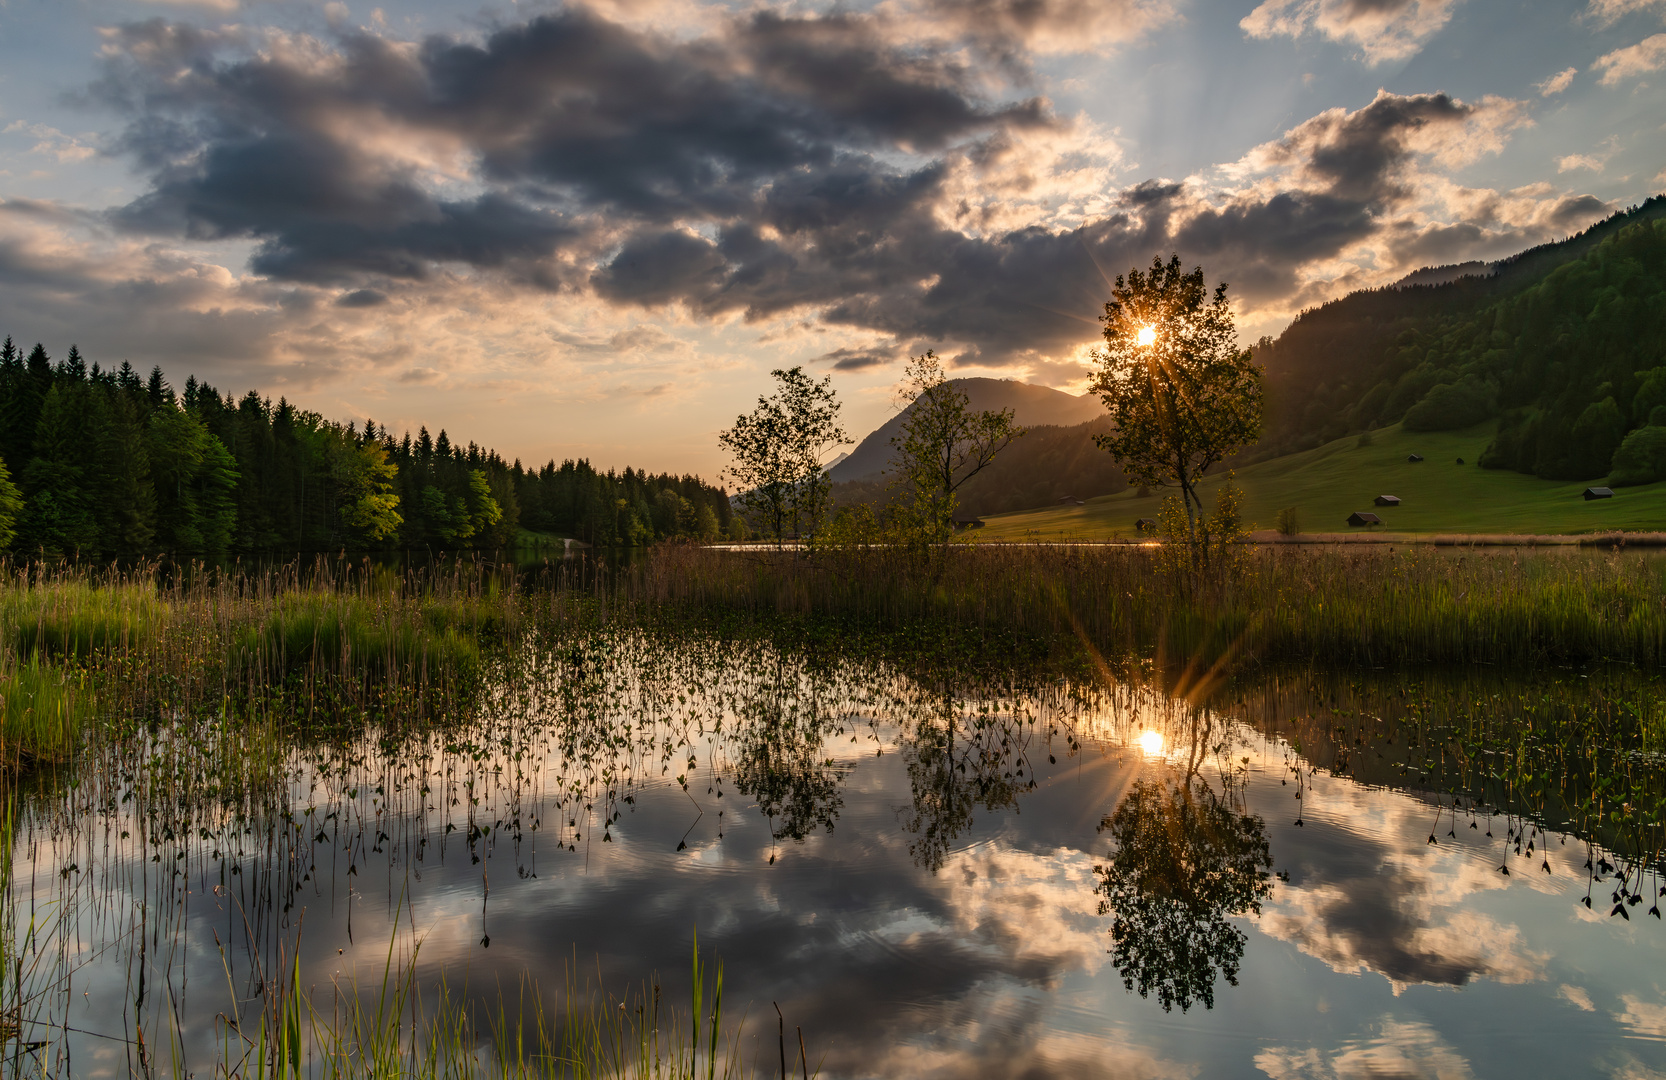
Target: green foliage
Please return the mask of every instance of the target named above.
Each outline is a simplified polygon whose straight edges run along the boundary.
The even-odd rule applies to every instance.
[[[1614,456],[1629,431],[1654,424],[1653,413],[1666,399],[1666,198],[1654,198],[1567,241],[1539,248],[1498,264],[1495,273],[1434,286],[1393,287],[1361,292],[1304,313],[1274,342],[1263,338],[1254,351],[1269,373],[1269,434],[1255,452],[1257,459],[1310,449],[1369,427],[1404,421],[1408,431],[1453,431],[1501,414],[1496,440],[1481,457],[1483,467],[1530,473],[1546,479],[1587,481],[1610,473]]]
[[[82,732],[94,714],[95,700],[84,678],[42,661],[38,654],[31,654],[25,663],[0,666],[0,764],[13,768],[19,763],[43,760],[60,761],[67,759],[80,742]]]
[[[920,356],[911,358],[904,379],[906,403],[902,430],[891,441],[893,451],[891,471],[902,496],[896,512],[900,541],[914,547],[940,545],[948,541],[954,532],[959,489],[993,462],[998,454],[1015,440],[1024,436],[1026,430],[1013,424],[1013,410],[971,412],[966,394],[948,381],[932,349]]]
[[[164,552],[219,557],[230,553],[402,546],[435,548],[512,546],[521,528],[606,545],[693,534],[702,505],[724,530],[730,518],[727,494],[693,476],[600,473],[583,460],[528,470],[476,445],[453,446],[447,435],[396,438],[370,420],[362,430],[250,393],[237,400],[191,378],[177,396],[158,367],[145,380],[126,362],[111,372],[87,367],[76,348],[57,366],[39,344],[25,358],[8,340],[0,348],[0,469],[10,470],[11,485],[0,482],[0,548],[57,556]],[[665,489],[688,501],[690,512],[660,525],[646,508]],[[9,509],[9,491],[22,503]]]
[[[23,499],[19,490],[14,484],[3,460],[0,460],[0,549],[9,546],[16,534],[17,523],[23,509]]]
[[[1474,426],[1493,415],[1496,407],[1496,388],[1473,376],[1468,376],[1456,383],[1443,383],[1433,386],[1421,400],[1405,413],[1404,428],[1409,431],[1451,431]]]
[[[1209,468],[1258,439],[1262,412],[1260,369],[1238,348],[1224,282],[1209,296],[1200,267],[1185,274],[1176,255],[1166,265],[1157,257],[1146,274],[1136,269],[1117,277],[1103,318],[1105,343],[1094,355],[1099,368],[1093,387],[1104,401],[1114,426],[1095,441],[1113,455],[1132,483],[1179,486],[1186,518],[1190,527],[1202,507],[1195,486]]]
[[[822,462],[828,451],[851,442],[836,422],[840,406],[831,387],[831,375],[817,383],[798,367],[770,372],[778,387],[769,397],[760,396],[753,412],[737,417],[734,426],[720,433],[719,444],[733,459],[724,476],[736,483],[743,512],[762,535],[778,544],[790,536],[813,539],[829,507],[830,483]]]
[[[1281,509],[1278,515],[1277,528],[1280,533],[1287,536],[1296,535],[1301,532],[1298,507],[1291,506]]]
[[[1614,455],[1612,461],[1612,471],[1609,478],[1612,486],[1621,487],[1647,484],[1666,479],[1666,426],[1651,425],[1636,429],[1629,434]]]

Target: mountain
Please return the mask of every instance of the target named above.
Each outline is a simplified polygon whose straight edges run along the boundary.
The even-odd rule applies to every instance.
[[[951,379],[950,384],[966,394],[969,409],[977,412],[1013,409],[1016,423],[1026,427],[1052,426],[1073,427],[1104,415],[1103,405],[1095,395],[1087,394],[1078,397],[1050,388],[1012,381],[986,378]],[[891,439],[900,432],[907,410],[903,410],[862,440],[853,451],[828,470],[833,482],[870,481],[880,479],[891,459]]]
[[[1497,436],[1482,456],[1481,465],[1559,480],[1593,480],[1611,475],[1616,483],[1648,483],[1666,471],[1666,345],[1666,195],[1609,217],[1579,235],[1481,267],[1448,267],[1409,277],[1400,285],[1355,293],[1301,314],[1276,340],[1264,339],[1253,348],[1267,375],[1267,419],[1263,440],[1239,459],[1242,464],[1311,449],[1356,432],[1402,423],[1408,431],[1455,431],[1497,418]]]
[[[1119,493],[1129,486],[1112,457],[1094,445],[1093,436],[1110,429],[1109,418],[1102,413],[1093,420],[1072,426],[1040,425],[1029,427],[1027,434],[1004,449],[989,466],[969,480],[958,492],[957,516],[964,518],[1057,505],[1062,499],[1081,500]],[[861,502],[882,505],[895,496],[886,476],[834,484],[834,499],[839,506]]]

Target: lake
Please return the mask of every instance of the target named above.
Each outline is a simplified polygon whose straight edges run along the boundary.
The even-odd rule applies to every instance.
[[[382,1000],[390,983],[421,996],[396,1006],[423,1015],[444,998],[489,1017],[560,1015],[568,1001],[648,983],[669,1002],[688,1002],[692,948],[724,966],[724,1029],[757,1075],[776,1076],[783,1043],[825,1077],[1433,1077],[1666,1075],[1666,944],[1657,835],[1621,813],[1581,816],[1565,779],[1547,787],[1533,747],[1559,745],[1566,774],[1628,775],[1633,790],[1659,790],[1659,758],[1634,746],[1572,762],[1544,725],[1660,691],[1628,671],[1267,674],[1239,679],[1138,669],[1086,679],[1015,659],[1012,670],[968,676],[828,640],[788,648],[759,637],[590,631],[493,665],[478,717],[402,735],[374,730],[244,749],[270,766],[265,784],[222,778],[213,728],[160,720],[130,741],[17,786],[10,889],[21,946],[7,979],[34,987],[8,1070],[96,1076],[152,1072],[214,1074],[249,1058],[238,1030],[292,970],[320,1016]]]

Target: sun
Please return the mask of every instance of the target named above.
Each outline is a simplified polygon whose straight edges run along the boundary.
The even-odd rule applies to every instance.
[[[1162,754],[1164,747],[1164,739],[1160,732],[1147,730],[1141,733],[1136,740],[1143,754],[1147,756],[1158,756]]]
[[[1148,325],[1141,327],[1137,334],[1137,341],[1140,346],[1145,347],[1149,347],[1154,343],[1156,336],[1156,332],[1154,328]]]

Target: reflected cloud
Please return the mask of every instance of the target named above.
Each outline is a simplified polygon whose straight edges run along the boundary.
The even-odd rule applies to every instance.
[[[1379,1023],[1375,1037],[1348,1042],[1331,1051],[1283,1047],[1269,1048],[1256,1055],[1255,1065],[1274,1080],[1467,1080],[1475,1075],[1467,1061],[1430,1026],[1418,1021],[1400,1021],[1389,1017]]]

